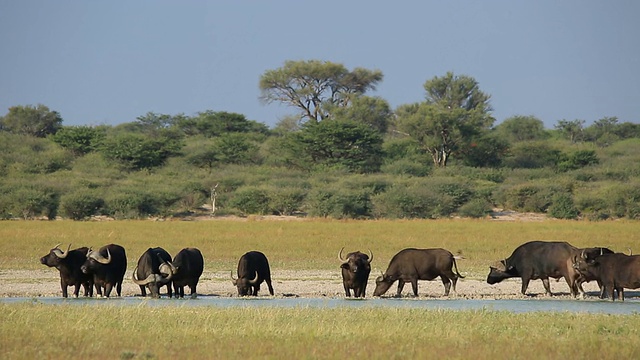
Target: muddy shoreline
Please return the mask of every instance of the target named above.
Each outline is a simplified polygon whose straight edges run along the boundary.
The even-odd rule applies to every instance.
[[[272,275],[275,297],[327,298],[344,298],[345,294],[342,286],[341,275],[336,271],[307,270],[303,271],[273,271]],[[0,297],[61,297],[59,274],[56,269],[42,269],[38,270],[0,270]],[[520,295],[521,279],[508,279],[498,284],[490,285],[483,279],[465,278],[458,281],[455,294],[452,290],[449,298],[466,299],[550,299],[544,293],[544,289],[540,280],[531,281],[526,296]],[[214,272],[205,270],[200,280],[197,291],[202,296],[237,297],[237,290],[231,283],[228,272]],[[438,278],[433,281],[419,281],[419,298],[444,298],[444,287]],[[564,280],[550,282],[555,299],[571,299],[568,286]],[[131,271],[127,271],[122,290],[122,296],[140,296],[140,288],[131,281]],[[597,284],[593,282],[583,285],[589,295],[594,296],[598,290]],[[375,285],[375,277],[371,275],[367,289],[367,298],[371,298]],[[404,286],[403,296],[412,297],[411,285]],[[384,296],[394,296],[397,286],[396,282]],[[262,285],[259,296],[269,296],[266,285]],[[68,287],[69,294],[73,293],[73,287]],[[161,293],[166,296],[166,286]],[[186,287],[185,292],[190,291]]]

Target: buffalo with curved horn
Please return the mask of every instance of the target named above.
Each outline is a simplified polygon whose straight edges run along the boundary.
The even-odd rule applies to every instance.
[[[93,276],[94,285],[98,296],[102,296],[103,290],[105,296],[109,297],[112,290],[115,286],[117,295],[121,296],[122,283],[126,271],[127,261],[125,249],[121,246],[116,244],[110,244],[102,247],[98,250],[89,249],[87,253],[86,260],[81,267],[82,272]]]
[[[148,289],[151,297],[156,298],[160,297],[160,288],[166,285],[168,297],[172,297],[172,286],[171,279],[177,270],[172,263],[170,254],[161,247],[147,249],[141,256],[138,261],[137,265],[132,274],[132,281],[137,284],[140,288],[142,296],[147,296],[146,289]]]
[[[369,255],[363,253],[359,251],[347,253],[346,259],[342,257],[343,247],[338,254],[338,258],[342,263],[340,267],[341,269],[343,281],[343,286],[347,297],[351,297],[351,290],[353,290],[354,298],[365,297],[366,289],[371,268],[370,265],[373,259],[373,254],[369,248]]]
[[[57,244],[48,254],[39,259],[41,263],[49,267],[54,267],[59,270],[62,295],[66,299],[68,296],[67,286],[75,286],[73,296],[78,297],[81,285],[84,289],[84,296],[93,296],[93,277],[82,272],[81,267],[85,261],[87,253],[90,250],[86,247],[81,247],[70,251],[71,243],[65,252],[58,247],[62,244]]]
[[[231,273],[231,278],[232,282],[237,288],[239,296],[245,296],[249,295],[253,296],[257,296],[262,282],[266,282],[271,295],[275,295],[272,287],[269,263],[266,257],[263,253],[256,251],[251,251],[244,254],[239,260],[237,271],[238,275],[238,278],[233,278],[233,273]]]

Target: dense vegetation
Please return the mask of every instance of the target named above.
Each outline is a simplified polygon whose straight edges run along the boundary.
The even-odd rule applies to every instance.
[[[282,102],[299,111],[270,128],[241,114],[207,110],[191,116],[148,113],[131,122],[113,126],[64,126],[62,116],[43,105],[14,105],[0,121],[0,219],[67,218],[80,220],[101,214],[119,219],[178,216],[206,213],[242,215],[267,214],[341,218],[411,218],[484,217],[495,207],[520,211],[546,213],[553,217],[571,219],[640,218],[640,124],[618,122],[616,117],[605,117],[586,127],[584,120],[558,120],[554,129],[545,129],[541,120],[533,116],[513,116],[495,126],[488,95],[482,92],[473,77],[448,74],[425,81],[425,102],[401,105],[393,111],[384,99],[364,95],[382,80],[382,72],[358,68],[351,71],[336,63],[300,60],[266,72],[259,81],[265,102]]]

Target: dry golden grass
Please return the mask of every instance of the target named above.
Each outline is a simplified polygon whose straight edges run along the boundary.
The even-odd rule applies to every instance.
[[[473,278],[486,276],[487,266],[495,261],[509,256],[515,247],[529,240],[564,240],[578,247],[603,246],[626,252],[629,247],[640,253],[636,246],[640,229],[640,222],[621,221],[609,222],[548,221],[542,222],[497,222],[481,220],[343,221],[319,220],[291,221],[257,221],[215,220],[194,222],[180,221],[153,222],[149,221],[75,222],[71,221],[7,221],[0,223],[0,269],[41,269],[38,259],[57,243],[98,247],[110,243],[118,243],[126,248],[130,269],[134,266],[139,256],[149,247],[161,246],[172,254],[187,246],[198,247],[204,255],[207,269],[214,271],[234,269],[240,256],[248,250],[262,250],[269,259],[272,269],[285,270],[335,270],[338,249],[344,246],[346,251],[372,249],[375,258],[373,265],[379,270],[384,270],[392,256],[405,247],[443,247],[455,253],[461,252],[466,259],[458,262],[459,270]]]

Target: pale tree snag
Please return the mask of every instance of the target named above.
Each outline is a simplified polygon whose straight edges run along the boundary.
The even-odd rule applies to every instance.
[[[212,217],[215,213],[216,209],[216,199],[217,195],[216,188],[217,188],[219,184],[217,184],[211,189],[210,196],[212,206],[211,211],[211,215]]]

